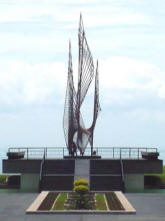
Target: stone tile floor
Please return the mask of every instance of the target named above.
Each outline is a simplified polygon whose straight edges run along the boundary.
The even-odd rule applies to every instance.
[[[135,209],[136,209],[137,213],[136,215],[60,215],[62,214],[56,215],[29,215],[25,214],[26,210],[36,197],[39,194],[35,193],[0,193],[0,221],[107,221],[111,220],[116,221],[165,221],[165,194],[157,193],[129,193],[125,194],[127,198],[132,204]]]

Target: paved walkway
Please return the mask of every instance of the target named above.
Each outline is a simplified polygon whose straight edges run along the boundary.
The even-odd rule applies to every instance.
[[[30,193],[0,193],[0,221],[67,221],[123,221],[165,221],[165,194],[133,194],[131,193],[126,195],[129,201],[130,201],[137,211],[137,215],[64,215],[25,215],[25,211],[34,200],[38,194]]]
[[[90,161],[87,159],[75,159],[75,173],[74,180],[80,177],[83,178],[87,179],[89,182],[89,173],[90,167],[89,169],[90,165]]]

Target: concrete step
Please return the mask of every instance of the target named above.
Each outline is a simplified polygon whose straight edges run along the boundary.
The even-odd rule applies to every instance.
[[[43,174],[74,174],[74,167],[75,165],[74,160],[64,160],[58,159],[60,160],[45,160],[44,164],[43,165]]]
[[[121,172],[121,167],[120,160],[109,160],[103,159],[105,160],[91,160],[90,163],[90,174],[120,174]]]
[[[90,160],[86,159],[76,159],[75,162],[75,169],[74,180],[75,180],[79,178],[83,178],[89,181],[90,177],[89,175],[90,165]]]
[[[107,175],[103,176],[98,176],[98,175],[96,176],[94,175],[90,177],[90,186],[91,190],[100,191],[106,191],[104,190],[111,191],[119,191],[117,190],[121,191],[123,190],[122,181],[122,180],[121,176],[105,176]]]
[[[52,190],[71,191],[73,190],[73,186],[74,176],[66,176],[50,175],[46,175],[45,177],[45,174],[42,178],[42,182],[41,189],[44,190]]]

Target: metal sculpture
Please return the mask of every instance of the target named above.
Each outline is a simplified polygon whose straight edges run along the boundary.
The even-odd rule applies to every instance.
[[[94,77],[94,67],[92,55],[89,48],[86,38],[82,18],[81,14],[80,17],[78,36],[79,47],[78,70],[78,82],[77,91],[75,90],[73,76],[72,61],[71,48],[71,44],[69,41],[69,55],[68,70],[68,74],[66,94],[64,111],[63,124],[65,139],[68,150],[70,155],[74,156],[75,153],[77,156],[77,150],[79,150],[81,155],[83,156],[86,148],[89,143],[91,147],[91,156],[93,153],[93,136],[97,118],[100,111],[101,110],[99,100],[99,91],[98,68],[98,61],[97,61],[95,77],[94,105],[93,116],[93,120],[91,125],[89,128],[85,128],[85,127],[81,113],[81,107],[86,95],[90,85]]]

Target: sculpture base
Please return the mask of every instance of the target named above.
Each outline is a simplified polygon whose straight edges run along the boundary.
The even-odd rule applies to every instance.
[[[64,155],[64,159],[101,159],[101,156],[95,156],[97,155],[90,156],[92,155],[79,156],[75,156],[75,157],[67,155]]]

